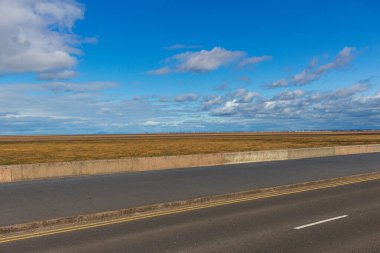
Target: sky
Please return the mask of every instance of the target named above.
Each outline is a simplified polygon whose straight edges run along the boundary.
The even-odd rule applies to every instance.
[[[286,131],[380,129],[380,6],[380,2],[371,0],[337,1],[270,0],[266,1],[155,0],[0,0],[0,135],[187,132],[240,131]]]

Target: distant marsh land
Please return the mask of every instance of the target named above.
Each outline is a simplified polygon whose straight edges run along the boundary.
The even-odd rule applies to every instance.
[[[178,155],[208,153],[231,152],[299,148],[370,144],[380,144],[380,131],[375,132],[319,132],[275,133],[213,133],[191,134],[157,134],[135,135],[100,135],[32,136],[0,136],[0,165],[41,163],[86,160],[113,159],[121,158]]]

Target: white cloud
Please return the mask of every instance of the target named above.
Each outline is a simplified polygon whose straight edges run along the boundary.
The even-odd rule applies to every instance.
[[[302,90],[295,90],[291,91],[284,91],[275,96],[275,99],[280,100],[291,100],[295,99],[304,95],[304,91]]]
[[[211,116],[216,116],[222,118],[223,122],[235,122],[236,126],[245,127],[256,125],[266,126],[265,130],[272,129],[282,130],[323,129],[375,129],[380,127],[380,117],[378,113],[380,109],[380,99],[379,92],[375,91],[372,95],[368,95],[371,88],[370,79],[367,79],[347,87],[323,92],[313,91],[305,91],[300,89],[288,91],[283,91],[268,98],[256,93],[255,96],[258,99],[246,100],[245,97],[249,94],[254,92],[241,89],[234,92],[218,98],[218,103],[210,103],[202,108],[209,112]]]
[[[81,53],[75,46],[79,39],[72,33],[72,29],[76,21],[82,19],[84,14],[83,6],[72,0],[41,0],[37,1],[31,0],[0,0],[0,16],[2,20],[0,23],[0,75],[23,73],[35,73],[40,74],[42,78],[52,77],[57,78],[61,77],[66,78],[70,76],[77,63],[76,55]]]
[[[218,116],[225,115],[229,115],[234,114],[236,113],[235,109],[239,106],[239,102],[238,104],[237,99],[233,99],[233,100],[228,101],[221,107],[219,107],[213,110],[213,114],[216,115],[220,115]]]
[[[220,105],[224,103],[225,101],[225,99],[221,96],[211,96],[204,98],[202,108],[202,110],[207,110],[214,107],[216,105]]]
[[[241,88],[239,89],[238,89],[229,96],[237,100],[238,102],[242,103],[246,103],[253,102],[251,101],[255,98],[261,98],[261,96],[259,93],[251,91],[246,90],[246,89]]]
[[[117,84],[109,82],[78,83],[58,82],[39,84],[0,84],[0,124],[1,134],[23,134],[72,133],[91,133],[102,132],[117,133],[155,131],[155,132],[192,131],[199,129],[206,131],[246,130],[282,130],[323,129],[369,129],[380,128],[380,94],[378,89],[375,85],[371,86],[368,79],[347,87],[323,92],[315,91],[305,91],[301,89],[283,91],[268,97],[251,90],[241,89],[222,95],[199,97],[193,102],[180,104],[174,103],[175,97],[164,98],[166,102],[162,103],[159,96],[143,96],[136,99],[128,99],[122,93],[116,97],[112,89],[116,88]],[[194,99],[194,96],[184,96],[179,100]]]
[[[176,96],[174,100],[176,102],[192,102],[197,100],[199,96],[194,93],[187,93],[189,94],[184,94]]]
[[[165,75],[170,73],[171,71],[172,70],[168,67],[163,67],[161,68],[160,68],[146,72],[149,74],[152,75]]]
[[[239,64],[240,68],[241,67],[248,65],[253,65],[257,64],[261,62],[268,61],[272,59],[272,56],[271,56],[263,55],[265,56],[261,56],[257,57],[258,56],[250,57],[246,58],[242,60]]]
[[[187,52],[175,55],[171,59],[178,61],[178,70],[185,72],[208,72],[213,71],[223,66],[226,66],[245,55],[245,53],[241,51],[230,51],[220,47],[214,47],[211,51],[203,50],[196,52]]]
[[[44,84],[42,87],[49,91],[55,92],[56,93],[69,92],[74,93],[95,92],[112,89],[118,87],[118,84],[113,82],[99,82],[79,83],[57,82],[49,82],[51,83]]]
[[[222,67],[227,67],[233,65],[240,67],[257,64],[261,62],[266,61],[272,59],[272,57],[267,55],[256,57],[246,57],[247,53],[244,51],[232,50],[228,50],[224,48],[220,47],[215,47],[210,50],[190,51],[177,54],[164,60],[165,66],[147,72],[148,74],[157,75],[165,75],[170,73],[183,72],[202,73],[206,73],[214,71],[219,69]],[[178,49],[183,45],[177,45]]]
[[[38,74],[38,79],[41,80],[64,80],[71,79],[79,75],[78,74],[76,71],[72,70],[63,70],[59,72],[52,72],[42,73]]]
[[[141,124],[144,126],[157,126],[161,124],[160,122],[149,120],[150,121],[146,121]]]
[[[165,117],[169,113],[161,111],[162,105],[153,105],[152,101],[146,99],[138,101],[124,98],[115,98],[114,94],[107,94],[110,90],[115,88],[117,84],[110,82],[80,83],[72,83],[54,82],[56,83],[34,84],[0,84],[0,124],[1,134],[35,134],[84,133],[109,132],[138,132],[143,122],[154,117]]]
[[[321,78],[325,74],[332,70],[341,68],[347,65],[354,59],[357,54],[356,52],[356,48],[352,47],[344,47],[336,56],[334,60],[331,62],[321,65],[317,67],[318,63],[317,59],[313,58],[308,67],[292,77],[285,79],[281,79],[272,83],[270,86],[274,88],[277,87],[284,87],[292,85],[299,86],[305,85],[317,80]]]
[[[248,103],[253,102],[251,101],[255,98],[259,98],[262,96],[259,93],[255,92],[247,92],[242,98],[241,102]]]

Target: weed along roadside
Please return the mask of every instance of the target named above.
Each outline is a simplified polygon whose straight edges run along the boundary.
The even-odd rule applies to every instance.
[[[129,158],[209,154],[239,152],[309,148],[319,148],[324,147],[380,144],[380,132],[376,131],[366,132],[318,132],[242,133],[210,133],[176,134],[114,135],[90,135],[36,136],[0,136],[0,165],[27,164],[64,162],[91,160],[105,160]]]

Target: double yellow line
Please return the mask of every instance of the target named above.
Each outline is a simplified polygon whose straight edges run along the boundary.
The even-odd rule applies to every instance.
[[[69,227],[51,229],[46,231],[34,232],[17,235],[0,238],[0,244],[16,241],[45,236],[93,228],[115,224],[129,222],[144,219],[162,216],[172,214],[185,212],[207,208],[255,200],[269,198],[285,195],[287,195],[320,189],[331,188],[351,184],[375,180],[380,179],[380,174],[375,174],[371,175],[364,175],[360,177],[353,177],[342,179],[330,180],[333,182],[323,182],[312,185],[308,185],[276,190],[253,194],[249,196],[225,200],[218,200],[203,204],[199,204],[192,206],[180,207],[170,210],[165,210],[157,211],[152,213],[136,215],[136,216],[121,218],[105,221],[96,222],[89,224],[69,226]]]

